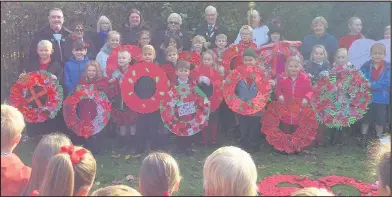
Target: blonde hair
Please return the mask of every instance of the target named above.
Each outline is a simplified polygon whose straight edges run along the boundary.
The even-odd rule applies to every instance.
[[[321,16],[317,16],[319,17],[314,18],[311,24],[311,29],[313,29],[314,24],[317,23],[321,23],[324,27],[326,29],[328,28],[328,24],[325,18]]]
[[[106,42],[107,44],[111,38],[115,36],[118,36],[120,40],[121,36],[117,31],[110,31],[108,34]]]
[[[37,45],[37,49],[41,47],[48,47],[52,49],[53,49],[53,44],[48,40],[43,40],[39,41]]]
[[[21,134],[25,127],[25,123],[23,115],[18,109],[12,106],[6,104],[2,104],[1,107],[1,149],[9,148],[14,145],[14,141],[18,136],[19,138]]]
[[[355,20],[360,20],[360,18],[355,16],[353,17],[351,17],[348,21],[348,25],[352,25]]]
[[[90,196],[141,196],[141,194],[136,190],[128,186],[124,185],[114,185],[112,186],[108,186],[104,188],[101,188],[93,192]]]
[[[192,48],[193,46],[196,42],[202,42],[203,48],[206,49],[206,40],[203,36],[199,35],[195,35],[197,36],[193,37],[192,42]]]
[[[35,149],[32,159],[32,164],[31,168],[32,170],[29,182],[24,192],[25,197],[26,196],[30,195],[33,190],[39,189],[43,181],[44,176],[46,168],[51,158],[57,154],[62,146],[67,146],[72,144],[71,140],[65,135],[60,133],[52,133],[42,137],[42,138]]]
[[[293,56],[289,57],[286,61],[286,69],[287,67],[288,66],[290,62],[296,62],[300,64],[302,67],[304,63],[302,60],[302,59],[297,56]]]
[[[326,190],[327,189],[312,187],[308,187],[310,188],[304,188],[297,191],[291,194],[291,196],[334,196],[334,195]]]
[[[385,32],[391,29],[391,26],[389,25],[384,28],[384,32]]]
[[[253,28],[251,26],[247,25],[243,25],[240,30],[240,33],[245,30],[249,30],[252,34],[253,32]]]
[[[101,30],[101,26],[100,28],[102,22],[106,22],[109,23],[109,31],[112,31],[112,24],[108,17],[107,17],[104,15],[100,16],[100,17],[97,22],[97,32],[98,34]]]
[[[221,39],[225,39],[223,40],[227,41],[227,36],[224,34],[219,34],[216,36],[216,40]]]
[[[328,60],[328,55],[327,51],[323,45],[316,45],[314,46],[313,46],[310,57],[310,61],[313,61],[313,56],[316,49],[319,48],[323,50],[324,54],[324,61],[322,62],[327,62]]]
[[[384,44],[380,43],[376,43],[372,45],[370,51],[371,53],[374,49],[375,48],[382,48],[384,50],[384,54],[386,54],[386,48]]]
[[[257,178],[257,172],[255,164],[249,153],[237,147],[231,146],[226,146],[218,149],[208,156],[204,164],[203,174],[204,180],[203,186],[205,191],[205,196],[257,196],[257,188],[256,184]]]
[[[153,46],[151,45],[145,45],[142,49],[142,53],[148,52],[151,51],[154,55],[156,52]]]
[[[91,60],[87,62],[85,69],[84,74],[87,80],[87,71],[89,67],[95,67],[96,69],[96,74],[95,79],[99,79],[103,76],[103,72],[98,61],[92,60]]]
[[[86,186],[90,186],[93,182],[95,177],[96,171],[96,161],[93,156],[89,151],[85,149],[87,152],[83,156],[80,161],[76,163],[72,163],[69,153],[61,153],[51,158],[46,171],[44,179],[41,186],[39,190],[41,196],[72,196],[78,192],[81,187]],[[74,146],[74,152],[85,148],[83,148],[78,146]]]
[[[210,55],[211,56],[213,60],[213,64],[212,67],[223,76],[224,74],[224,70],[223,66],[217,64],[217,57],[214,51],[212,50],[208,50],[204,52],[203,52],[201,56],[202,58],[206,55]]]
[[[177,53],[178,55],[178,49],[176,47],[170,46],[165,49],[166,55],[171,52]]]
[[[341,48],[337,49],[337,50],[335,54],[335,57],[339,55],[337,54],[344,53],[347,57],[348,53],[348,52],[346,48]]]
[[[181,180],[180,172],[179,167],[175,159],[170,155],[166,153],[162,152],[153,152],[148,155],[143,161],[140,170],[139,185],[141,194],[144,196],[163,196],[167,191],[170,195],[177,190],[176,186],[178,186]]]

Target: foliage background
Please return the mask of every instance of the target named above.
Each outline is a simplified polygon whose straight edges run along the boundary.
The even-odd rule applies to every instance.
[[[95,28],[97,19],[102,15],[108,16],[116,30],[127,21],[128,11],[132,8],[140,9],[148,24],[154,29],[165,27],[167,16],[174,11],[183,16],[183,27],[191,31],[204,20],[203,14],[205,8],[209,5],[215,6],[219,12],[218,20],[222,21],[229,29],[229,38],[234,39],[241,25],[246,24],[246,13],[248,9],[248,2],[1,2],[1,101],[7,97],[10,86],[14,83],[21,72],[21,65],[28,63],[26,59],[31,39],[35,32],[48,24],[48,13],[51,8],[58,7],[63,10],[65,18],[65,26],[78,17],[83,17],[86,22],[90,24],[90,28]],[[273,2],[256,2],[255,9],[259,11],[264,21],[268,23],[271,19],[276,18],[280,19],[282,27],[286,33],[285,37],[290,40],[301,40],[310,30],[311,21],[317,16],[324,16],[329,24],[328,32],[340,39],[348,31],[347,22],[350,17],[357,16],[361,18],[363,23],[363,33],[366,37],[377,40],[383,37],[384,27],[390,24],[391,8],[390,2]]]

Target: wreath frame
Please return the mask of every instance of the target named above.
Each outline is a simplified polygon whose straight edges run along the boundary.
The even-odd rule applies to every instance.
[[[192,84],[182,84],[177,86],[173,86],[168,93],[168,97],[161,102],[160,112],[162,120],[166,127],[173,133],[178,136],[191,136],[201,131],[204,127],[208,125],[211,104],[202,90],[196,86]],[[197,108],[195,116],[192,119],[191,115],[187,115],[182,118],[178,118],[178,105],[187,102],[195,102],[195,105]]]
[[[62,106],[63,96],[63,89],[58,80],[52,79],[52,73],[41,70],[43,71],[30,72],[18,79],[14,85],[10,89],[9,104],[17,108],[23,115],[25,120],[28,122],[34,123],[45,122],[46,120],[55,118]],[[47,95],[48,101],[43,105],[39,100],[39,96]],[[34,90],[34,86],[38,86],[44,89],[42,93],[42,91],[36,95]],[[27,90],[34,92],[31,97],[27,99],[25,96]],[[33,108],[28,104],[34,100],[38,107],[39,108]]]
[[[223,96],[227,104],[233,111],[242,115],[251,115],[263,110],[267,103],[270,97],[271,91],[271,87],[262,69],[258,67],[247,65],[245,67],[236,69],[230,74],[227,77],[224,81],[223,90]],[[249,101],[243,101],[235,94],[235,90],[237,83],[241,80],[246,78],[252,78],[256,85],[258,89],[257,95],[253,99]]]
[[[111,78],[113,72],[118,69],[118,65],[117,61],[118,57],[118,53],[119,51],[124,49],[128,51],[131,55],[132,60],[136,60],[137,62],[142,61],[142,51],[138,46],[132,45],[121,45],[113,49],[109,56],[107,60],[106,66],[106,70],[107,76],[109,76]]]
[[[219,107],[223,99],[222,95],[223,89],[223,77],[214,69],[210,67],[204,66],[199,66],[191,72],[191,79],[195,80],[194,81],[194,84],[197,84],[197,81],[200,76],[205,76],[209,78],[211,83],[213,86],[213,90],[212,94],[209,99],[211,103],[211,107],[210,111],[212,112],[216,111]]]
[[[316,112],[316,117],[319,122],[324,124],[328,127],[340,130],[344,127],[348,127],[354,124],[358,120],[364,117],[367,111],[367,107],[371,101],[371,94],[369,88],[365,85],[368,83],[366,79],[360,71],[352,68],[347,68],[342,65],[338,65],[331,70],[334,75],[328,78],[322,78],[318,80],[313,88],[313,96],[310,102],[312,107]],[[349,102],[344,103],[336,97],[339,92],[343,93],[346,97],[344,99]],[[342,103],[347,104],[341,108]],[[350,98],[346,98],[348,94]]]
[[[154,112],[160,109],[160,101],[164,99],[167,95],[169,88],[168,78],[166,74],[162,68],[158,65],[154,63],[148,62],[140,62],[130,67],[123,77],[123,81],[120,85],[122,98],[128,107],[133,111],[144,114]],[[147,99],[140,99],[135,92],[135,84],[140,78],[146,76],[152,78],[156,84],[156,88],[155,92],[153,96]]]
[[[298,100],[294,100],[296,101],[290,102],[286,105],[282,105],[279,101],[274,101],[268,104],[267,109],[264,114],[262,121],[261,119],[262,125],[261,132],[266,135],[266,140],[276,149],[290,154],[296,152],[300,152],[306,147],[312,144],[313,140],[316,138],[318,125],[317,121],[315,117],[315,111],[309,106],[304,107],[300,107],[301,102]],[[279,125],[281,117],[288,116],[293,117],[293,114],[298,114],[298,127],[294,133],[288,134],[279,129]],[[288,108],[289,110],[285,109]]]
[[[104,92],[98,91],[94,84],[88,85],[78,85],[72,95],[68,96],[64,101],[63,106],[63,114],[65,122],[68,128],[74,131],[77,135],[82,137],[87,138],[98,133],[106,126],[109,121],[111,114],[112,106],[107,96]],[[76,112],[77,108],[77,104],[84,99],[89,99],[93,100],[96,104],[97,108],[97,113],[96,117],[92,120],[88,121],[78,118]]]

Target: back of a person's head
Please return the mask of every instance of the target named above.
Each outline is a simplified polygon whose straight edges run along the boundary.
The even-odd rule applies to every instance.
[[[205,162],[203,171],[204,181],[203,185],[206,196],[257,196],[257,188],[256,184],[257,178],[257,171],[253,160],[249,154],[240,148],[231,146],[226,146],[218,149],[208,156]]]
[[[72,145],[71,141],[66,135],[59,133],[52,133],[42,137],[35,150],[33,154],[32,163],[32,170],[30,178],[28,185],[25,190],[24,195],[28,195],[34,190],[39,189],[43,181],[43,180],[47,166],[51,158],[60,152],[60,148],[63,146],[67,146]]]
[[[174,158],[170,155],[166,153],[160,152],[154,152],[150,154],[143,160],[140,171],[139,184],[139,189],[140,193],[144,196],[161,196],[170,195],[178,190],[178,188],[181,178],[178,164]]]
[[[390,135],[389,137],[385,137],[386,141],[387,142],[381,143],[383,142],[379,143],[374,147],[376,150],[375,154],[373,156],[373,160],[376,166],[376,168],[375,172],[377,176],[378,180],[378,196],[391,196],[391,187],[392,189],[391,180],[391,148]]]
[[[124,185],[115,185],[113,186],[108,186],[104,188],[101,188],[93,192],[90,196],[141,196],[141,194],[136,190],[128,186]]]
[[[17,143],[21,136],[22,131],[24,130],[25,126],[24,118],[21,112],[16,108],[12,106],[6,104],[2,104],[1,107],[1,150],[7,149],[12,147],[16,143]]]
[[[334,196],[333,194],[329,192],[326,189],[311,187],[307,188],[304,188],[297,191],[291,194],[291,196]]]
[[[59,196],[67,196],[80,195],[83,193],[85,196],[93,184],[96,172],[96,162],[94,158],[91,153],[87,150],[81,147],[70,145],[72,146],[65,146],[61,147],[60,153],[55,156],[51,158],[46,170],[44,179],[40,188],[39,192],[41,196],[52,196],[50,195]]]

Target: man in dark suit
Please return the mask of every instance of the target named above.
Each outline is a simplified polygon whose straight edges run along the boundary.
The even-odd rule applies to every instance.
[[[205,37],[206,41],[211,43],[211,46],[208,48],[214,48],[216,47],[215,42],[216,36],[220,34],[224,34],[227,36],[228,31],[226,27],[216,22],[218,14],[216,8],[212,6],[208,6],[205,10],[205,16],[206,22],[205,22],[200,25],[199,26],[196,31],[196,35],[200,35],[204,37]]]

